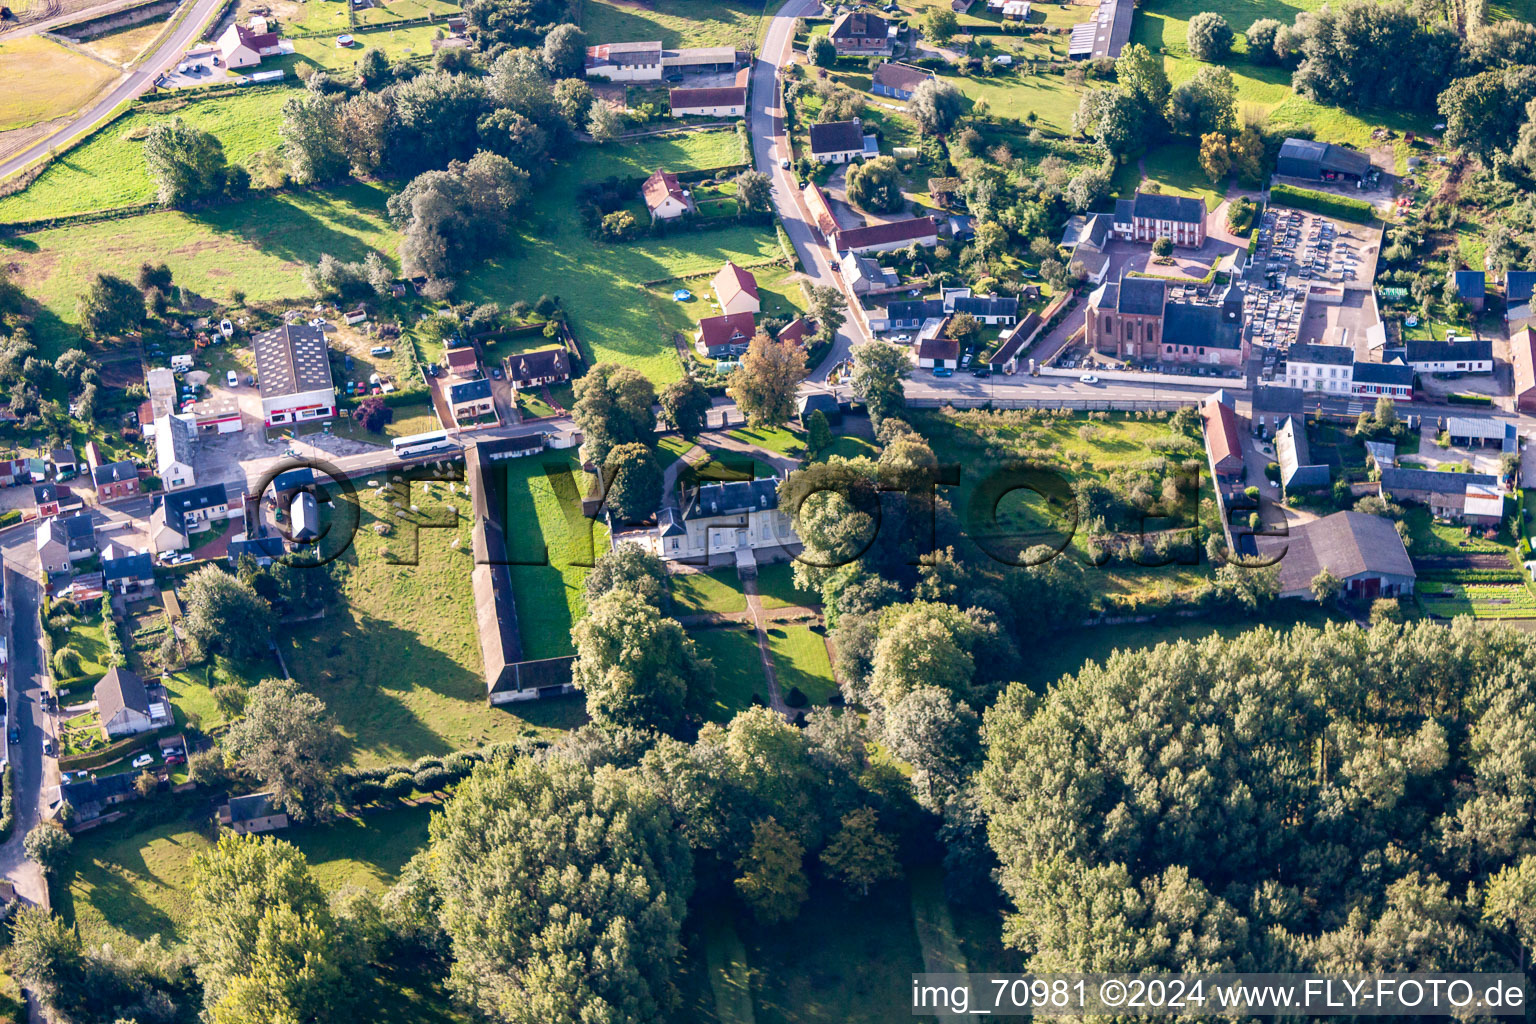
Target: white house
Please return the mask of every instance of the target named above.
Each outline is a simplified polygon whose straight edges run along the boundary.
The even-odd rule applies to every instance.
[[[755,573],[755,551],[799,545],[799,539],[791,524],[790,516],[778,508],[778,478],[763,479],[703,485],[684,497],[681,507],[665,507],[658,514],[658,550],[664,560],[726,561],[732,557],[743,575]]]
[[[1418,373],[1493,373],[1492,342],[1487,340],[1453,341],[1408,341],[1405,346],[1406,363]]]
[[[104,735],[109,741],[151,730],[170,721],[169,713],[163,702],[152,701],[145,683],[138,675],[127,669],[112,667],[95,686],[94,691],[98,715]]]
[[[691,196],[682,187],[676,175],[658,169],[642,185],[642,196],[653,221],[679,218],[695,210]]]
[[[812,159],[820,163],[845,163],[865,156],[864,132],[861,121],[856,118],[848,121],[813,124],[810,128],[810,149]]]
[[[233,69],[259,65],[264,57],[280,54],[282,50],[279,35],[271,32],[255,32],[244,24],[234,23],[219,36],[217,43],[226,66]]]
[[[1287,355],[1285,386],[1303,390],[1320,391],[1344,395],[1351,392],[1354,352],[1351,346],[1343,345],[1292,344]]]
[[[252,340],[265,425],[269,427],[294,423],[328,419],[335,415],[336,393],[330,366],[327,339],[321,329],[303,324],[285,325],[256,334]]]
[[[196,428],[194,421],[189,417],[169,414],[157,418],[154,422],[157,473],[165,490],[169,491],[196,485],[196,478],[193,462],[193,451]]]
[[[712,286],[722,314],[759,313],[761,309],[757,283],[752,273],[728,261],[713,279]]]

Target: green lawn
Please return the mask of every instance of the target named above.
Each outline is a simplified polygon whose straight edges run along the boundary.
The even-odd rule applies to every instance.
[[[260,150],[277,147],[282,104],[297,92],[289,89],[265,88],[188,102],[175,99],[139,106],[103,127],[79,145],[65,152],[22,192],[0,200],[0,222],[26,221],[150,202],[155,199],[155,189],[142,156],[142,141],[150,126],[178,118],[218,136],[230,163],[243,163]]]
[[[666,47],[735,46],[739,49],[754,50],[759,31],[759,19],[764,7],[752,0],[719,0],[704,6],[684,0],[656,0],[643,6],[612,3],[607,0],[588,0],[584,6],[581,23],[591,43],[660,40]]]
[[[1487,540],[1477,531],[1470,532],[1464,527],[1450,522],[1436,522],[1428,508],[1420,505],[1410,505],[1405,508],[1404,518],[1409,527],[1412,553],[1416,556],[1451,555],[1474,553],[1514,553],[1515,541],[1506,529],[1502,529],[1495,540]]]
[[[675,613],[679,615],[707,613],[732,613],[745,611],[747,606],[741,583],[734,569],[720,569],[709,572],[697,572],[675,573],[670,576]]]
[[[356,41],[351,48],[338,47],[332,36],[295,38],[293,42],[297,57],[335,74],[352,75],[357,60],[366,49],[381,49],[392,63],[418,56],[430,56],[432,52],[431,42],[440,29],[440,25],[414,25],[395,28],[386,26],[350,32]],[[268,62],[263,62],[260,68],[265,69]]]
[[[574,653],[570,638],[571,627],[585,611],[584,581],[597,553],[608,550],[606,525],[580,515],[580,489],[583,479],[573,452],[548,452],[541,457],[510,460],[505,464],[506,533],[520,634],[526,659],[557,657]]]
[[[735,440],[781,454],[797,457],[805,454],[805,437],[804,432],[796,428],[775,427],[761,428],[740,427],[729,431],[728,436]]]
[[[326,703],[351,745],[351,761],[360,765],[402,761],[565,728],[581,715],[572,701],[557,701],[488,707],[470,583],[471,564],[469,504],[464,486],[451,496],[444,484],[415,484],[409,499],[423,508],[420,517],[399,518],[388,513],[390,499],[372,488],[360,487],[360,522],[351,546],[338,558],[346,604],[317,625],[287,631],[284,656],[293,675]],[[449,521],[448,509],[457,509],[457,527],[411,529],[404,524],[415,518]],[[374,528],[388,522],[390,532],[381,538]]]
[[[70,682],[78,689],[84,684],[93,684],[105,674],[109,667],[107,663],[108,652],[105,640],[104,627],[98,606],[90,605],[85,609],[90,613],[71,628],[67,642],[68,646],[73,647],[81,656],[81,673]]]
[[[701,654],[710,659],[714,668],[713,681],[715,696],[710,711],[711,721],[727,722],[738,712],[751,706],[754,693],[765,700],[768,693],[755,632],[749,625],[692,630],[690,634]]]
[[[1159,183],[1164,194],[1189,196],[1201,199],[1209,210],[1214,210],[1222,201],[1223,193],[1214,187],[1197,164],[1198,150],[1194,144],[1169,142],[1154,147],[1145,154],[1143,161],[1148,178]]]
[[[562,166],[535,195],[507,255],[489,260],[465,279],[455,293],[459,299],[508,305],[520,299],[532,301],[546,294],[560,298],[571,315],[573,330],[597,361],[615,361],[637,367],[659,385],[682,375],[673,342],[658,327],[658,308],[648,283],[715,273],[727,259],[752,267],[782,258],[775,234],[770,229],[742,226],[615,245],[597,243],[588,238],[573,210],[578,184],[615,176],[643,176],[660,167],[675,171],[716,167],[742,162],[741,146],[734,130],[668,136],[620,145],[582,147],[568,166]]]
[[[787,697],[792,688],[798,688],[809,698],[812,706],[823,706],[838,689],[832,671],[823,635],[804,625],[781,624],[768,627],[769,646],[773,657],[781,694]]]
[[[766,610],[795,606],[815,607],[820,605],[819,594],[799,590],[793,583],[793,562],[776,562],[759,566],[757,584],[761,604]]]
[[[359,26],[382,26],[397,21],[433,15],[441,20],[460,11],[458,5],[438,0],[393,0],[357,10],[354,15]],[[293,27],[313,32],[337,33],[356,31],[350,27],[347,0],[314,0],[299,5],[293,20]]]
[[[817,454],[815,461],[829,461],[833,456],[848,459],[864,457],[877,460],[880,454],[879,449],[873,442],[854,435],[839,435],[834,437],[832,444]]]

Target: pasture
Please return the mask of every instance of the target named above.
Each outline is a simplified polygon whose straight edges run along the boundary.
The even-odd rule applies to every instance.
[[[759,20],[765,5],[748,0],[722,0],[705,5],[685,0],[660,0],[644,5],[596,0],[589,0],[584,6],[581,23],[590,43],[660,40],[665,47],[734,46],[739,49],[754,50],[759,34]]]

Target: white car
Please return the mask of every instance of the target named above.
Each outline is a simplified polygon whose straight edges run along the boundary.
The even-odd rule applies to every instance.
[[[1079,382],[1090,385],[1099,384],[1099,379],[1095,375],[1089,374],[1085,374],[1079,377]]]
[[[237,387],[239,383],[239,379],[238,375],[235,371],[231,370],[226,373],[226,382],[228,387],[233,388]]]
[[[136,769],[145,767],[154,763],[155,759],[152,754],[146,753],[135,758],[131,763],[131,766]]]
[[[785,157],[780,157],[779,162],[780,168],[788,170],[791,166],[791,162],[787,156]]]

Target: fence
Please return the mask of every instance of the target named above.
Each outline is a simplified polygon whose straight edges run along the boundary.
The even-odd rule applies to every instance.
[[[1156,400],[1072,399],[1042,396],[1038,398],[1018,397],[953,396],[942,398],[907,398],[906,405],[916,408],[992,409],[1043,409],[1065,411],[1106,411],[1147,412],[1176,411],[1181,408],[1198,404],[1197,398]]]

